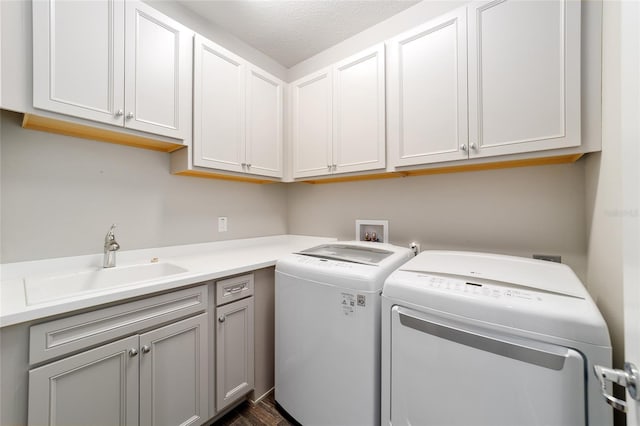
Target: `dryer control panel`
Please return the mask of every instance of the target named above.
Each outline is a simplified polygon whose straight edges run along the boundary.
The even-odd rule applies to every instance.
[[[516,298],[521,300],[542,301],[542,296],[540,292],[529,291],[517,287],[492,284],[475,280],[469,280],[425,274],[417,273],[417,277],[421,278],[424,283],[430,288],[445,291],[449,291],[463,294],[478,296],[484,296],[496,298],[506,297],[507,298]]]

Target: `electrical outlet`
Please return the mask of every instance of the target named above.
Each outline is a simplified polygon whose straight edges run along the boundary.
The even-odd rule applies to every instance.
[[[549,261],[558,263],[562,263],[561,260],[561,256],[559,255],[553,255],[537,254],[533,254],[533,258],[535,259]]]
[[[226,217],[218,217],[218,232],[227,232],[228,228],[228,218]]]
[[[421,249],[420,243],[414,242],[413,241],[410,245],[410,247],[416,256],[420,253]]]

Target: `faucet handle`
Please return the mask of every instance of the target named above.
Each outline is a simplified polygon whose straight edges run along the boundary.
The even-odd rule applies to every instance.
[[[116,227],[116,224],[112,224],[110,228],[105,237],[105,243],[110,242],[108,241],[113,241],[115,240],[115,236],[114,231]]]

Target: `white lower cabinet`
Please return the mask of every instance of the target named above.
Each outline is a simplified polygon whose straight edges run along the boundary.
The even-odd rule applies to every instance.
[[[35,425],[138,425],[138,401],[139,371],[138,358],[131,355],[130,351],[138,348],[138,336],[132,336],[61,360],[29,371],[29,386],[28,425]]]
[[[93,311],[32,326],[30,330],[32,364],[51,359],[57,360],[29,370],[28,425],[142,425],[151,426],[200,425],[209,419],[209,330],[208,313],[204,312],[207,304],[207,286],[200,286]],[[95,348],[99,338],[110,342]],[[61,351],[75,353],[60,359]],[[78,353],[78,347],[92,347]],[[43,347],[38,342],[46,343]]]
[[[216,307],[216,314],[217,321],[215,350],[216,354],[216,408],[219,413],[254,388],[254,313],[253,286],[253,275],[246,275],[217,282],[219,296],[228,293],[235,294],[244,298]],[[219,304],[226,302],[220,297],[215,301]]]
[[[202,314],[140,335],[140,426],[199,425],[208,419],[208,377],[207,314]]]
[[[142,334],[133,336],[33,369],[29,373],[29,425],[35,425],[194,425],[203,423],[208,418],[207,341],[207,314],[200,315]]]

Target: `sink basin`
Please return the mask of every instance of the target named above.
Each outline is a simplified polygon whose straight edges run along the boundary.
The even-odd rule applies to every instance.
[[[24,279],[25,292],[27,305],[32,305],[59,299],[67,298],[81,294],[99,291],[112,288],[137,284],[187,272],[186,269],[170,263],[151,263],[94,270],[53,276],[33,277],[28,277]]]

